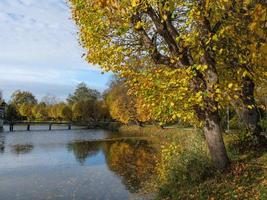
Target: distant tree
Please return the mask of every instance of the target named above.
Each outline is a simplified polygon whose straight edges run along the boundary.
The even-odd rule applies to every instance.
[[[20,116],[18,111],[15,105],[13,104],[8,104],[5,111],[5,119],[9,121],[14,121],[20,119]]]
[[[100,100],[102,101],[96,101],[94,104],[92,118],[96,121],[104,121],[110,119],[110,115],[109,112],[108,107],[105,102],[106,101]]]
[[[72,110],[69,105],[66,105],[62,107],[61,112],[61,116],[64,120],[71,121],[73,120],[73,114]]]
[[[110,84],[110,88],[106,91],[105,98],[105,102],[108,106],[111,117],[123,123],[136,122],[137,124],[141,124],[143,122],[149,121],[151,118],[151,113],[144,107],[144,103],[141,99],[134,95],[130,95],[129,93],[129,89],[126,83],[123,79],[119,79],[113,78],[113,79]]]
[[[31,92],[18,90],[14,92],[11,97],[11,103],[15,105],[28,104],[33,104],[31,105],[37,104],[37,101],[35,97]]]
[[[48,118],[48,112],[46,104],[42,102],[42,103],[37,104],[33,106],[32,111],[32,113],[35,119],[40,120],[47,120]]]
[[[91,89],[88,87],[87,87],[85,83],[81,83],[79,84],[78,84],[74,93],[75,94],[70,94],[68,98],[67,97],[67,102],[70,104],[74,104],[76,102],[83,100],[91,100],[95,101],[100,97],[100,93],[97,90]]]
[[[62,110],[65,106],[66,104],[63,102],[61,102],[53,105],[49,105],[48,108],[48,114],[50,119],[53,120],[59,120],[59,121],[63,119],[62,114]]]
[[[93,114],[95,102],[94,100],[87,99],[89,100],[81,100],[76,102],[72,105],[72,109],[73,115],[74,120],[79,121],[89,121],[93,120]]]
[[[23,103],[25,104],[19,104],[18,108],[19,114],[24,118],[22,119],[30,120],[34,119],[34,115],[33,114],[32,109],[34,106],[34,104],[29,104]]]
[[[100,98],[101,94],[96,90],[89,88],[85,83],[82,83],[78,84],[73,95],[71,93],[67,99],[68,104],[72,105],[72,114],[73,120],[80,121],[89,121],[94,120],[102,113],[98,113],[96,112],[101,112],[99,106],[97,102]]]

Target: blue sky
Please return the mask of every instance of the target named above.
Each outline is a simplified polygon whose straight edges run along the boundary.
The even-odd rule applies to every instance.
[[[62,101],[68,94],[72,92],[77,84],[82,81],[88,84],[92,88],[102,91],[106,88],[111,75],[107,73],[102,75],[100,69],[85,62],[81,57],[84,50],[79,46],[77,38],[77,30],[71,18],[70,9],[64,0],[0,0],[0,88],[3,92],[5,99],[9,99],[10,94],[17,89],[32,91],[39,99],[47,94],[59,96]]]

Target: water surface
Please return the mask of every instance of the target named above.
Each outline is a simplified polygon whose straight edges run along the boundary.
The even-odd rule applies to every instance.
[[[139,192],[145,182],[149,179],[154,172],[155,163],[154,159],[155,151],[150,143],[144,139],[128,138],[123,137],[116,133],[103,130],[63,130],[43,131],[42,127],[35,127],[34,131],[24,131],[23,127],[19,127],[19,131],[9,132],[5,131],[0,133],[0,200],[6,200],[53,199],[91,199],[102,200],[145,199],[148,197]]]

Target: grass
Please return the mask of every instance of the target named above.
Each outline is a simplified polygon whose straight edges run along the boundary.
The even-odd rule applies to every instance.
[[[168,200],[177,199],[220,199],[224,200],[241,199],[258,199],[263,200],[267,199],[267,147],[262,146],[260,147],[247,146],[247,142],[240,141],[239,133],[225,134],[224,138],[228,154],[231,160],[231,165],[225,172],[219,172],[214,169],[211,164],[208,155],[205,150],[204,138],[199,133],[196,141],[196,131],[193,129],[183,129],[179,128],[169,129],[163,129],[153,126],[141,128],[137,126],[129,126],[127,127],[121,127],[119,130],[125,134],[135,134],[145,136],[153,136],[154,140],[158,143],[163,152],[157,166],[159,171],[158,176],[153,179],[152,187],[157,194],[157,199],[164,199]],[[163,173],[164,178],[160,177]]]
[[[230,199],[263,199],[261,200],[267,199],[267,180],[266,182],[267,168],[266,164],[267,162],[267,154],[265,149],[265,152],[255,152],[255,151],[245,154],[240,154],[237,160],[233,160],[230,168],[226,171],[222,173],[216,172],[210,177],[206,180],[192,187],[189,187],[181,191],[177,187],[177,193],[174,192],[170,197],[166,197],[165,199]]]

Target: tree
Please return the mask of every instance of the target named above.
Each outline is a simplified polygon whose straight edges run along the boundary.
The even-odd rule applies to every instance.
[[[20,116],[16,107],[14,104],[8,104],[5,110],[5,119],[9,121],[14,121],[20,119]]]
[[[63,102],[59,102],[59,103],[52,105],[47,106],[48,114],[50,119],[55,120],[59,120],[59,121],[63,119],[62,115],[62,111],[66,104]]]
[[[106,92],[105,97],[105,101],[107,105],[109,108],[110,114],[112,118],[126,124],[130,122],[135,122],[140,125],[142,121],[143,122],[149,121],[151,118],[151,114],[148,109],[147,111],[145,108],[142,103],[143,103],[141,99],[134,95],[130,95],[129,93],[129,89],[125,81],[125,80],[114,77],[116,78],[110,83],[110,87]]]
[[[71,0],[73,13],[73,17],[80,29],[80,34],[81,42],[88,51],[87,60],[94,64],[99,64],[103,70],[111,70],[118,73],[126,78],[132,84],[133,92],[142,93],[149,106],[153,107],[159,94],[160,90],[156,90],[155,86],[168,91],[168,93],[162,95],[163,99],[157,99],[162,106],[157,106],[157,116],[163,122],[176,119],[185,114],[183,119],[190,120],[194,120],[204,127],[204,132],[214,165],[220,169],[226,168],[229,163],[222,136],[218,111],[220,96],[219,77],[216,64],[211,52],[209,49],[210,45],[208,41],[212,40],[213,36],[205,24],[205,20],[201,18],[197,11],[200,5],[195,1],[157,1],[153,0],[141,1],[93,1]],[[175,102],[179,105],[180,109],[175,110]],[[164,112],[167,104],[169,107],[168,112]],[[171,77],[176,77],[172,82],[168,81]],[[171,84],[176,86],[175,89],[170,87]]]
[[[78,84],[73,95],[69,95],[67,102],[70,104],[72,104],[79,101],[84,100],[91,100],[95,101],[100,97],[100,93],[96,90],[91,89],[87,87],[85,83],[81,83],[79,84]]]
[[[40,120],[48,120],[48,116],[47,105],[44,103],[40,103],[35,105],[32,107],[32,113],[35,119]]]
[[[32,104],[22,103],[24,104],[19,104],[18,109],[20,116],[21,116],[25,119],[27,120],[31,120],[34,119],[34,115],[33,114],[32,109],[34,105]]]
[[[100,114],[95,113],[101,110],[98,110],[98,105],[99,106],[97,102],[101,95],[100,94],[97,90],[91,89],[84,83],[79,83],[81,84],[78,84],[75,90],[74,94],[70,94],[67,100],[67,101],[72,107],[73,119],[77,121],[81,120],[84,121],[89,121],[94,120],[96,119],[98,114]]]
[[[61,116],[64,120],[71,121],[72,121],[73,117],[73,114],[71,109],[69,105],[65,105],[62,109],[61,112]]]
[[[128,95],[127,94],[127,90],[128,90],[123,80],[116,80],[111,83],[111,88],[106,92],[105,99],[106,104],[108,105],[110,114],[112,118],[126,124],[130,122],[135,120],[135,116],[134,103],[133,98],[132,98]]]
[[[76,102],[72,105],[72,109],[73,115],[74,120],[78,121],[82,121],[87,122],[92,120],[93,118],[93,113],[94,101],[92,100],[81,100]]]
[[[31,105],[37,104],[37,101],[35,97],[31,92],[18,90],[14,92],[11,97],[11,103],[15,105],[28,104],[33,104]]]
[[[104,121],[110,119],[109,111],[107,106],[105,102],[106,101],[101,100],[99,100],[95,102],[93,108],[92,119],[93,117],[94,121]]]
[[[255,88],[266,78],[266,40],[267,32],[265,27],[266,19],[266,4],[262,1],[253,0],[251,1],[205,1],[205,9],[199,10],[203,16],[207,27],[213,27],[213,38],[211,45],[214,56],[217,63],[222,63],[226,66],[218,68],[220,76],[223,78],[225,88],[228,88],[229,94],[235,95],[236,98],[231,98],[231,101],[226,103],[233,105],[233,106],[243,122],[245,121],[246,129],[260,139],[260,134],[261,129],[258,123],[260,119],[259,113],[254,95]]]

